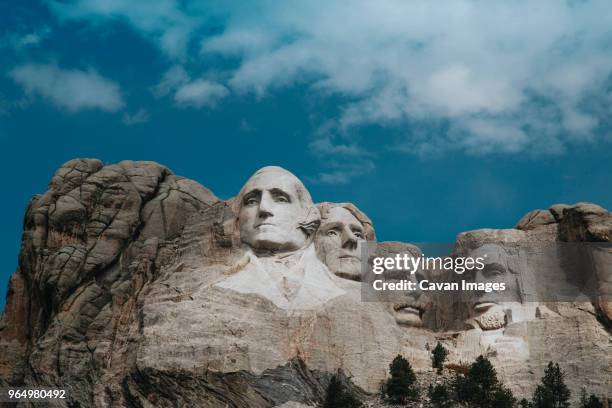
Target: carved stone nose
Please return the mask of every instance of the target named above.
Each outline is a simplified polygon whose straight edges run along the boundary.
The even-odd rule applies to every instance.
[[[261,198],[261,200],[259,204],[259,207],[258,216],[263,218],[268,217],[273,215],[271,201],[270,196],[264,193]]]
[[[357,244],[357,238],[352,231],[348,230],[349,229],[344,229],[342,233],[342,244],[343,248],[348,248],[352,249],[356,248]]]

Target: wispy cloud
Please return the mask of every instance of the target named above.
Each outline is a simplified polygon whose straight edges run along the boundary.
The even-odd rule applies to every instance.
[[[175,101],[180,105],[187,106],[202,107],[204,106],[211,107],[215,105],[217,101],[226,96],[229,92],[225,86],[214,82],[202,79],[200,79],[180,86],[177,90],[174,97]]]
[[[347,184],[356,178],[364,175],[370,173],[375,170],[375,164],[371,159],[360,158],[352,161],[334,161],[326,163],[327,170],[321,172],[314,176],[307,176],[306,179],[309,183],[316,184],[338,185]]]
[[[202,78],[193,80],[182,67],[177,65],[168,70],[164,75],[161,80],[153,89],[153,94],[159,97],[165,96],[169,94],[173,94],[173,99],[178,106],[199,108],[206,107],[214,107],[218,101],[225,97],[229,94],[229,90],[223,85],[215,81]]]
[[[318,174],[314,177],[307,177],[308,181],[314,184],[329,184],[333,185],[346,184],[356,177],[364,175],[375,170],[374,154],[361,147],[354,141],[344,135],[338,134],[338,127],[335,121],[330,120],[319,127],[313,139],[309,144],[310,151],[315,158],[320,161],[322,168],[327,169]]]
[[[149,112],[142,108],[133,114],[125,113],[122,118],[122,122],[127,126],[131,126],[148,122],[150,118]]]
[[[214,68],[223,72],[221,82],[202,73],[187,75],[172,87],[176,103],[194,106],[207,106],[232,92],[239,94],[251,92],[264,97],[272,90],[297,84],[310,84],[312,92],[343,97],[339,117],[334,118],[339,131],[350,137],[353,128],[374,123],[406,130],[400,145],[412,146],[408,151],[418,153],[459,149],[470,154],[514,154],[527,151],[533,154],[559,154],[574,143],[594,142],[603,139],[601,124],[608,120],[610,108],[612,17],[609,0],[560,1],[556,0],[497,2],[470,0],[413,1],[393,0],[342,2],[305,1],[248,3],[228,1],[203,5],[194,1],[156,0],[149,2],[78,0],[69,6],[55,4],[54,9],[63,19],[89,19],[97,22],[120,17],[158,43],[164,53],[179,63],[189,51],[189,44],[200,42],[202,47],[189,56],[194,59],[221,55],[237,63]],[[343,149],[348,152],[359,148],[350,141],[326,146],[327,141],[315,138],[311,149]],[[424,128],[432,124],[446,123],[435,132],[415,133],[413,127]]]
[[[48,37],[52,30],[48,27],[42,27],[33,31],[25,33],[9,33],[0,39],[0,47],[10,47],[16,52],[20,52],[29,47],[39,45],[44,39]]]
[[[116,83],[101,76],[93,70],[85,71],[74,69],[62,69],[53,64],[26,64],[17,67],[10,71],[9,76],[17,83],[22,86],[28,95],[38,95],[50,101],[57,106],[71,112],[76,112],[88,109],[97,109],[112,112],[119,110],[124,106],[119,87]]]
[[[73,20],[90,21],[96,23],[102,23],[108,21],[124,20],[157,43],[162,51],[171,58],[185,58],[190,36],[193,32],[202,22],[204,18],[203,14],[191,16],[189,12],[184,10],[182,4],[189,3],[173,0],[153,0],[149,1],[135,0],[78,0],[67,3],[58,1],[48,0],[49,7],[61,20]]]

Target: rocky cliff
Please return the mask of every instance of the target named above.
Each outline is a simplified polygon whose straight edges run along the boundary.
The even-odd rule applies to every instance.
[[[611,304],[605,295],[591,302],[546,304],[532,320],[508,323],[494,331],[463,327],[467,312],[444,304],[432,305],[419,324],[403,324],[408,320],[396,317],[400,308],[385,303],[361,302],[360,282],[331,277],[339,295],[315,308],[285,309],[264,296],[227,289],[218,283],[237,273],[248,262],[237,231],[234,201],[223,202],[199,183],[174,175],[168,168],[152,162],[123,162],[109,166],[92,159],[77,159],[64,164],[53,176],[47,192],[32,199],[26,211],[18,269],[11,278],[0,328],[0,378],[4,384],[67,387],[71,406],[141,406],[272,407],[293,401],[311,405],[320,400],[331,375],[339,370],[345,383],[361,393],[375,393],[386,376],[389,363],[396,354],[404,354],[418,370],[430,372],[429,347],[441,340],[451,351],[451,363],[469,362],[479,354],[487,354],[495,363],[502,379],[520,396],[529,395],[549,360],[559,361],[568,374],[568,381],[576,396],[583,385],[596,394],[612,394]],[[560,205],[526,214],[513,230],[482,230],[459,235],[458,242],[469,248],[473,243],[515,239],[532,242],[612,241],[612,214],[592,203],[568,206]],[[594,254],[599,286],[612,294],[609,252]],[[405,244],[391,242],[380,247],[393,252]]]

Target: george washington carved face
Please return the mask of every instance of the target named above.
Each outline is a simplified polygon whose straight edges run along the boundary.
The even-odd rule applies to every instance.
[[[319,222],[318,210],[314,206],[308,192],[300,181],[291,173],[279,167],[263,167],[251,177],[242,189],[237,199],[238,222],[241,241],[257,251],[278,252],[294,251],[304,247],[311,242],[311,238]]]

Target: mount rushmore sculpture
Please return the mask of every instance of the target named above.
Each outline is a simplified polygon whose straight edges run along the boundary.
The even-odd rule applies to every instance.
[[[544,242],[612,241],[612,214],[593,204],[559,206],[527,214],[514,229],[470,231],[459,235],[452,256],[486,251],[492,255],[488,267],[497,273],[471,277],[479,281],[508,273],[517,282],[513,299],[480,298],[458,299],[417,292],[392,302],[362,300],[362,267],[368,263],[366,247],[384,256],[404,252],[419,256],[422,249],[409,243],[377,242],[372,220],[350,203],[315,203],[301,180],[280,167],[266,167],[256,172],[233,199],[223,201],[194,181],[188,180],[153,162],[125,162],[103,166],[99,160],[77,159],[64,164],[54,175],[47,192],[32,199],[26,212],[18,270],[12,275],[0,327],[0,381],[4,384],[67,388],[73,406],[199,406],[272,407],[292,401],[313,405],[320,400],[332,374],[340,372],[357,392],[375,393],[387,376],[388,364],[398,354],[404,355],[419,372],[431,372],[430,349],[439,341],[450,351],[449,362],[460,365],[483,353],[494,363],[502,380],[519,396],[529,396],[549,360],[560,362],[575,396],[584,385],[597,394],[610,394],[612,362],[610,324],[610,252],[600,248],[590,259],[599,297],[569,301],[532,301],[526,282],[539,271],[539,264],[524,261],[536,256],[520,249]],[[409,279],[450,279],[441,271],[420,271]]]

